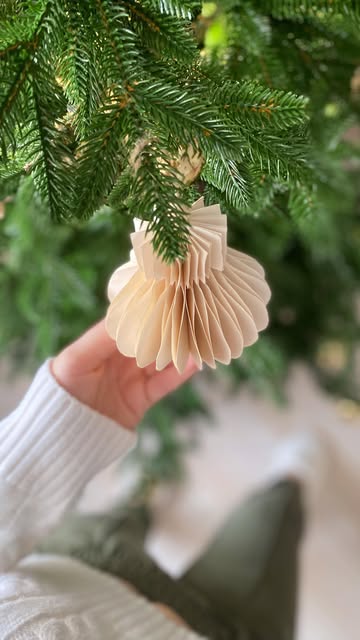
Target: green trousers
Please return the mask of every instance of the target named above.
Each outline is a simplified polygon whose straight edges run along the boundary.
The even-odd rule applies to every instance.
[[[41,545],[40,551],[70,555],[100,570],[128,581],[149,600],[166,604],[175,610],[193,630],[211,640],[293,640],[296,617],[298,550],[303,528],[303,512],[299,485],[293,481],[283,481],[251,496],[235,510],[204,553],[181,579],[175,580],[162,571],[144,551],[144,541],[150,518],[144,508],[123,508],[107,515],[85,516],[73,515],[67,518],[63,525]]]

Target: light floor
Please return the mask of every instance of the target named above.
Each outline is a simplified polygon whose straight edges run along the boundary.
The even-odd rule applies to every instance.
[[[298,367],[293,373],[289,386],[290,405],[284,409],[277,408],[270,402],[261,400],[245,389],[233,396],[219,389],[209,388],[200,380],[202,390],[213,410],[214,420],[213,425],[201,419],[196,422],[200,445],[189,454],[187,461],[188,475],[186,483],[181,488],[160,490],[154,502],[156,522],[148,541],[148,549],[161,565],[174,575],[179,575],[193,560],[232,508],[239,500],[260,483],[276,446],[293,432],[305,429],[324,429],[329,432],[334,451],[331,457],[331,469],[323,494],[309,525],[302,552],[298,640],[360,640],[360,415],[347,406],[329,399],[318,389],[304,368]],[[110,502],[118,492],[120,472],[110,469],[95,479],[87,491],[83,503],[84,508],[103,506],[104,491],[108,493]],[[6,414],[15,404],[27,384],[25,380],[5,384],[5,371],[0,369],[0,415]]]

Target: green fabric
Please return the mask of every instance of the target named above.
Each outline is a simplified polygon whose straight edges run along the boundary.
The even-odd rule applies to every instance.
[[[299,486],[296,482],[284,481],[264,491],[253,495],[234,512],[206,551],[187,573],[185,579],[209,597],[218,611],[233,621],[239,621],[249,629],[255,638],[267,640],[293,640],[296,617],[297,582],[298,568],[298,547],[303,527],[303,513]]]
[[[296,605],[297,579],[297,549],[302,530],[302,513],[300,489],[295,482],[283,482],[252,496],[233,513],[207,550],[182,579],[174,581],[144,553],[144,541],[150,518],[144,509],[117,510],[107,516],[70,516],[59,529],[41,545],[40,551],[71,555],[94,567],[128,581],[149,600],[161,602],[173,608],[198,633],[212,640],[293,640]]]
[[[164,603],[175,610],[188,624],[192,629],[212,640],[249,640],[248,636],[214,611],[212,603],[200,592],[190,585],[182,583],[171,578],[144,552],[143,545],[148,523],[148,516],[144,509],[127,510],[121,509],[109,515],[85,516],[72,515],[67,517],[63,524],[39,546],[38,552],[55,553],[74,557],[93,567],[129,582],[142,594],[151,601]]]

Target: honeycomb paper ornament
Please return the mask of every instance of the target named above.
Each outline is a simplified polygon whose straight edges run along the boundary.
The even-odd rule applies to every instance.
[[[200,368],[204,362],[214,369],[217,361],[226,364],[241,355],[244,347],[252,344],[257,340],[258,332],[267,327],[268,319],[266,305],[270,298],[270,289],[265,280],[263,268],[256,260],[243,253],[227,247],[227,217],[221,213],[219,205],[205,206],[202,197],[189,209],[189,216],[191,240],[187,256],[182,262],[179,258],[169,266],[157,256],[152,247],[152,232],[146,232],[147,223],[135,220],[135,232],[131,234],[132,249],[129,262],[118,268],[111,276],[108,287],[108,295],[111,303],[107,312],[106,325],[109,335],[116,341],[119,351],[126,356],[135,357],[139,367],[144,367],[156,361],[156,369],[162,370],[172,361],[180,373],[184,370],[190,354]]]

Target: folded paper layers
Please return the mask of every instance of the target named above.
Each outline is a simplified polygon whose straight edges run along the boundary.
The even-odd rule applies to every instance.
[[[146,224],[136,221],[135,231],[131,236],[133,248],[130,255],[130,261],[116,270],[110,279],[108,293],[111,303],[107,314],[106,325],[109,335],[116,341],[119,351],[128,357],[135,357],[140,368],[156,361],[156,369],[161,370],[173,361],[179,372],[183,372],[190,354],[199,366],[204,362],[214,369],[216,361],[227,364],[241,355],[243,348],[256,342],[259,332],[267,326],[268,320],[266,305],[270,297],[270,290],[264,278],[264,270],[258,262],[249,256],[226,246],[227,227],[226,219],[217,204],[206,208],[201,198],[193,206],[189,214],[191,241],[187,257],[184,261],[177,260],[168,266],[153,252],[151,232],[146,233]]]

